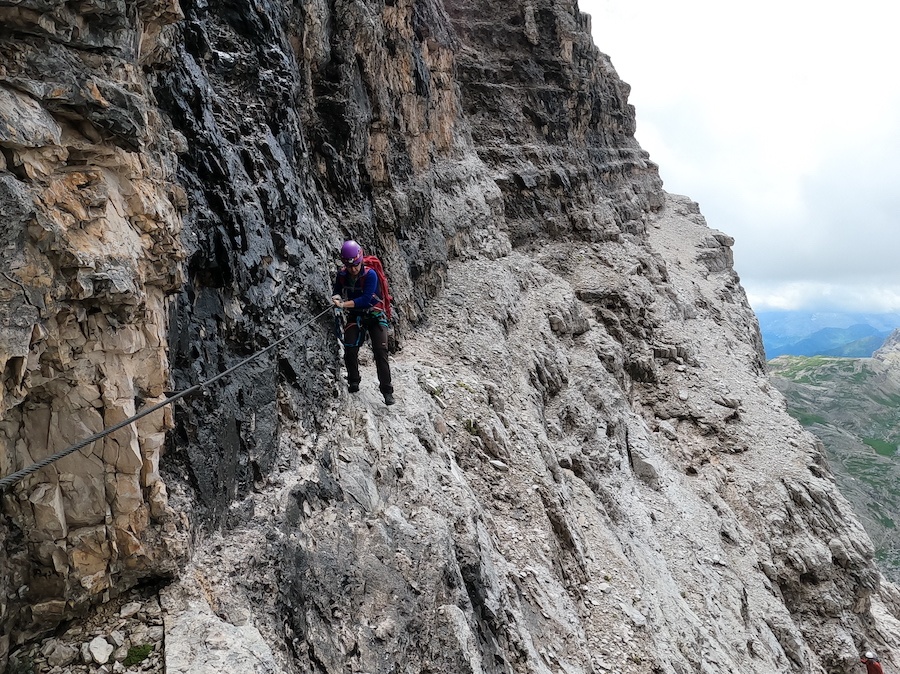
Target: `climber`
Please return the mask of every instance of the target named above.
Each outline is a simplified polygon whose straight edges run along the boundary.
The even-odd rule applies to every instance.
[[[865,664],[866,668],[867,674],[885,674],[882,667],[874,652],[868,650],[862,657],[860,661],[861,663]]]
[[[344,266],[337,273],[333,287],[332,301],[335,307],[349,310],[347,323],[343,330],[344,360],[347,371],[348,389],[351,393],[359,391],[360,377],[358,359],[359,349],[368,334],[371,338],[379,386],[387,406],[395,403],[388,359],[388,319],[386,313],[386,304],[389,300],[385,287],[387,281],[381,281],[375,268],[365,265],[362,247],[352,239],[343,243],[340,254]]]

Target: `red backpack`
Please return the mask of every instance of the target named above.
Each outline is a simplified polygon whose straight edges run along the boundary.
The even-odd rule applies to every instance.
[[[379,285],[379,294],[387,320],[391,321],[391,303],[392,299],[387,278],[380,260],[377,256],[371,255],[363,257],[363,263],[365,267],[373,269],[377,274]]]

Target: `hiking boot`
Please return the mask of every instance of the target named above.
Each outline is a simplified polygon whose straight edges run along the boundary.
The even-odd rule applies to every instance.
[[[391,393],[384,393],[384,400],[385,404],[389,406],[395,404],[395,400],[393,394]]]
[[[348,386],[348,391],[351,393],[355,393],[359,391],[360,390],[359,386],[359,382],[350,382]]]

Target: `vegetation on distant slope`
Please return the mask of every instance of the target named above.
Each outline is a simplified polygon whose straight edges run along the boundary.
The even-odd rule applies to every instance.
[[[787,399],[789,413],[823,442],[828,460],[840,489],[852,504],[876,546],[876,555],[886,576],[900,581],[900,455],[900,371],[883,362],[872,358],[855,358],[782,356],[768,362],[771,380]]]
[[[896,443],[887,442],[877,438],[863,438],[864,443],[872,447],[879,454],[883,456],[890,457],[896,454],[898,448]]]

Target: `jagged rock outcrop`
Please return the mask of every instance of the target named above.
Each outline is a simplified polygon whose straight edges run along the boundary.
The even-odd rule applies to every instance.
[[[895,329],[888,337],[883,344],[873,355],[874,358],[897,370],[900,370],[900,329]]]
[[[900,440],[897,420],[900,415],[900,330],[896,330],[871,358],[802,357],[782,356],[769,361],[770,381],[785,396],[790,413],[821,440],[837,483],[854,508],[875,546],[876,556],[885,575],[895,582],[900,578],[900,544],[895,533],[900,519],[900,500],[895,487],[900,476],[895,459]]]
[[[632,137],[636,116],[608,59],[591,44],[587,19],[570,0],[522,0],[501,7],[478,0],[372,0],[61,4],[0,2],[2,197],[12,225],[3,235],[3,417],[0,423],[0,466],[4,475],[177,390],[205,381],[291,330],[297,337],[208,389],[19,483],[4,499],[1,659],[6,649],[145,578],[175,574],[187,528],[198,531],[184,582],[162,593],[169,670],[249,662],[295,672],[397,671],[512,672],[851,672],[859,648],[876,648],[890,666],[900,664],[897,592],[878,575],[869,541],[830,477],[817,444],[788,417],[781,396],[766,384],[760,336],[732,265],[730,236],[708,229],[695,203],[663,193],[655,167]],[[328,323],[320,319],[338,242],[351,234],[383,258],[390,273],[399,315],[394,366],[399,402],[389,413],[367,389],[350,398],[344,391]],[[193,636],[223,652],[182,651]]]

